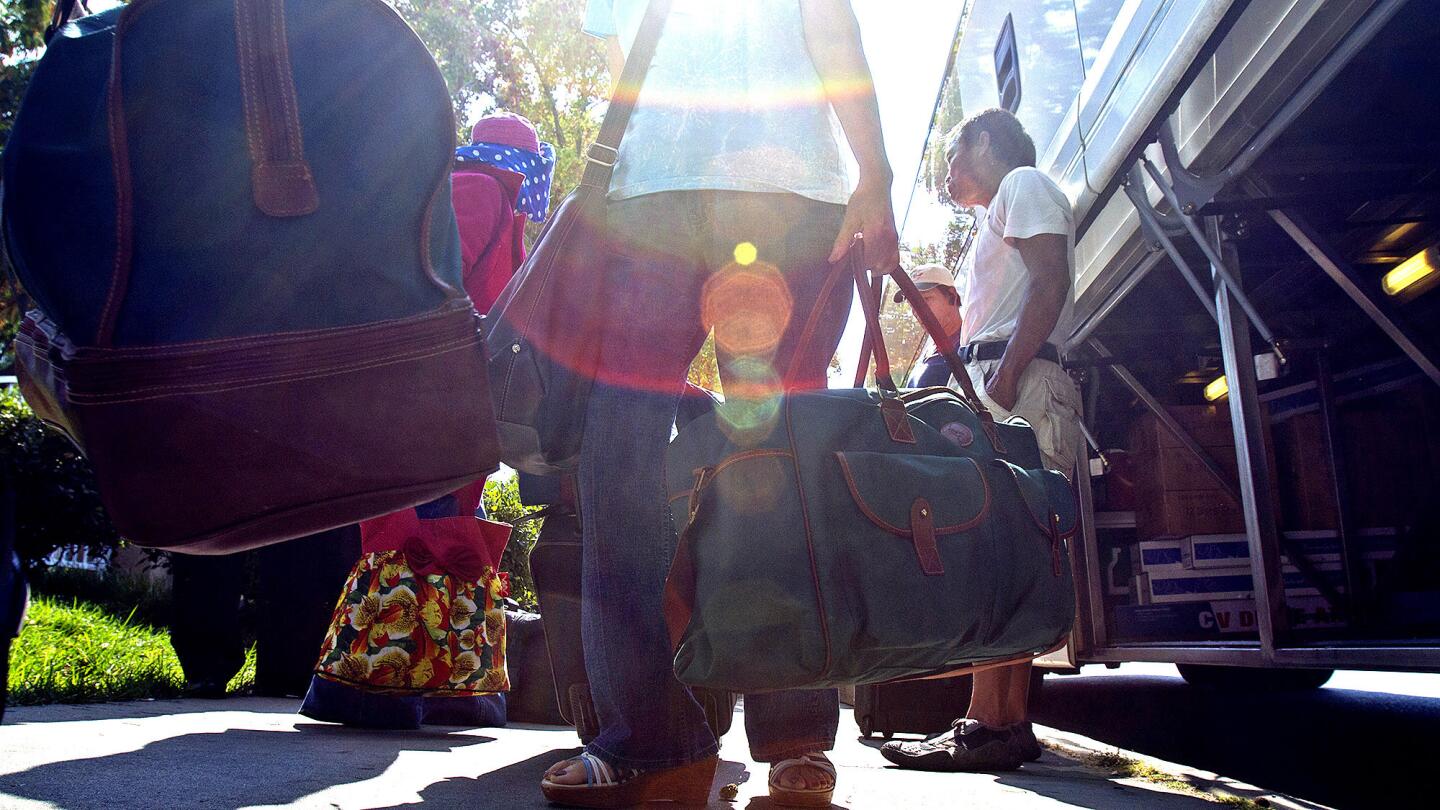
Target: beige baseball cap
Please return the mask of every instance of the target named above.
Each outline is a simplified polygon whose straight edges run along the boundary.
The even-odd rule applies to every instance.
[[[911,279],[919,290],[923,291],[939,286],[946,286],[954,288],[955,284],[954,278],[950,271],[942,265],[933,263],[926,263],[915,266],[909,273]],[[897,303],[904,301],[903,293],[896,291],[893,300]]]

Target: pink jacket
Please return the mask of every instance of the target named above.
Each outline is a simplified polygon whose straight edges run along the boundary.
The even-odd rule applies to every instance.
[[[459,229],[464,273],[464,286],[478,312],[486,313],[498,298],[505,285],[524,260],[526,254],[524,240],[525,215],[516,212],[516,202],[523,177],[519,174],[478,163],[458,167],[452,175],[452,201]]]

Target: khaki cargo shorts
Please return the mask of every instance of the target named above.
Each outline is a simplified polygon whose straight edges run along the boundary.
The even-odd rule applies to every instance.
[[[993,374],[1001,360],[976,361],[966,366],[977,393],[998,422],[1019,415],[1034,429],[1045,466],[1073,478],[1080,440],[1079,422],[1081,409],[1080,392],[1070,376],[1057,363],[1037,358],[1028,365],[1020,380],[1016,406],[1012,411],[1001,408],[985,394],[985,383]]]

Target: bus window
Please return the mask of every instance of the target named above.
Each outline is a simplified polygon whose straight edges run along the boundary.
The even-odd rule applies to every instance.
[[[1008,17],[1012,19],[1018,64],[1019,85],[1023,90],[1016,113],[1035,142],[1038,154],[1045,154],[1073,103],[1083,79],[1075,12],[1071,0],[1009,0],[1003,3],[992,0],[975,0],[970,10],[958,53],[954,78],[965,114],[972,114],[988,108],[1001,106],[996,71],[996,48]]]
[[[1127,0],[1074,0],[1074,5],[1081,58],[1087,76],[1101,53],[1108,35]]]

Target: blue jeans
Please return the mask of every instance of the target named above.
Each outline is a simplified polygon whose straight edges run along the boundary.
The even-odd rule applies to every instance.
[[[597,305],[609,308],[612,327],[602,340],[600,367],[587,410],[579,473],[580,511],[583,525],[582,630],[586,668],[601,730],[587,750],[615,766],[647,769],[672,767],[712,755],[719,747],[696,702],[671,671],[672,654],[661,610],[663,588],[676,541],[663,484],[664,457],[689,367],[713,327],[725,402],[720,413],[738,434],[764,427],[767,409],[784,376],[796,387],[822,387],[850,307],[852,279],[833,271],[826,258],[843,219],[844,207],[785,194],[708,191],[662,192],[608,204],[607,218],[612,244]],[[833,747],[838,719],[838,697],[834,689],[746,695],[745,726],[754,760],[773,761]],[[803,352],[797,344],[818,301],[818,325]]]

